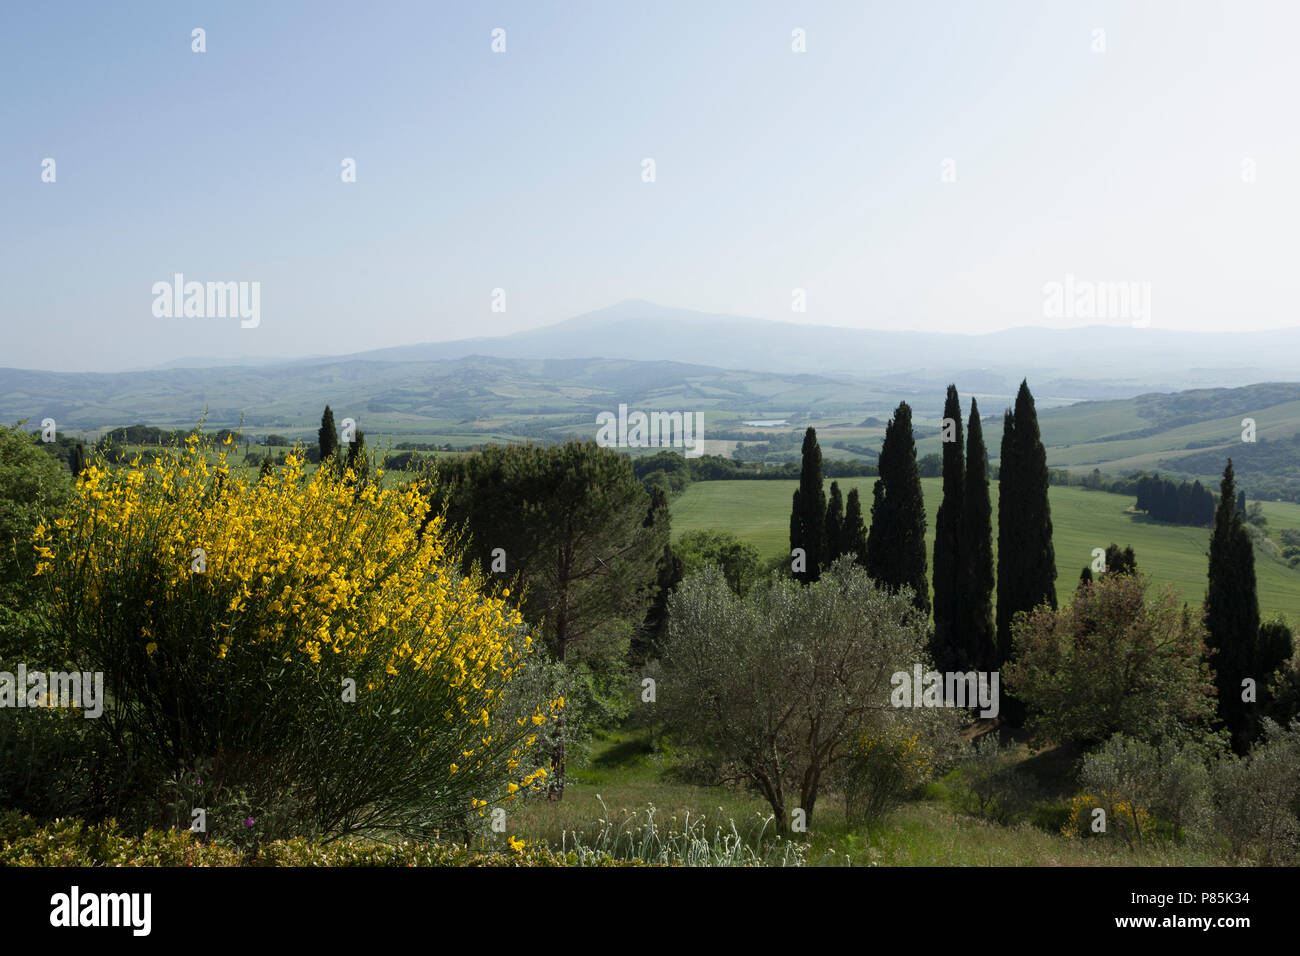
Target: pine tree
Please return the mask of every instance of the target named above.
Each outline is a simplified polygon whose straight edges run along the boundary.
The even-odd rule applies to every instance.
[[[963,655],[962,671],[972,669],[990,671],[996,668],[997,662],[992,596],[994,585],[994,567],[992,547],[992,526],[987,457],[977,403],[973,398],[967,430],[967,442],[959,551],[960,595],[956,603],[956,632]]]
[[[1230,458],[1223,474],[1219,503],[1210,542],[1207,597],[1204,604],[1208,661],[1214,671],[1218,696],[1218,715],[1230,731],[1233,748],[1241,755],[1248,750],[1256,731],[1254,707],[1242,700],[1244,678],[1254,678],[1258,688],[1262,681],[1257,669],[1257,649],[1260,621],[1252,543],[1244,525],[1235,490],[1235,478]]]
[[[1049,479],[1045,449],[1041,441],[1033,398],[1026,381],[1022,381],[1013,410],[1005,414],[1000,467],[997,593],[997,635],[999,668],[1009,659],[1012,652],[1012,623],[1017,612],[1031,610],[1044,602],[1054,609],[1058,606],[1055,591],[1056,569],[1048,495]],[[1024,707],[1010,698],[1003,713],[1009,723],[1017,725],[1023,721]]]
[[[794,576],[805,584],[818,580],[824,563],[822,550],[825,537],[826,497],[823,484],[822,457],[814,428],[808,427],[802,446],[802,463],[799,488],[793,503],[790,533],[791,550],[801,548],[805,551],[806,569]]]
[[[873,488],[872,518],[867,540],[867,570],[870,577],[892,589],[909,586],[914,591],[913,604],[927,615],[931,609],[925,544],[926,520],[916,456],[910,406],[902,401],[887,426],[878,462],[879,476]]]
[[[855,564],[865,567],[867,551],[867,535],[858,488],[852,488],[848,495],[843,526],[841,531],[842,553],[855,555]]]
[[[960,549],[960,529],[965,483],[965,472],[960,403],[955,385],[949,384],[943,414],[946,429],[950,420],[954,425],[954,439],[943,441],[943,498],[937,513],[933,561],[934,624],[931,648],[936,667],[941,671],[959,671],[962,655],[958,647],[957,608],[961,589],[959,578],[963,558]]]
[[[318,445],[320,453],[320,463],[322,467],[336,458],[338,443],[337,431],[332,410],[328,404],[324,410],[321,421],[321,425],[318,432]]]
[[[837,482],[831,481],[830,492],[825,521],[825,541],[823,553],[823,563],[827,565],[831,563],[843,553],[842,540],[844,521],[843,499]]]

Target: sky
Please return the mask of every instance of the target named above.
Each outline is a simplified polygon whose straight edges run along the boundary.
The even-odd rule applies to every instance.
[[[138,369],[181,357],[281,357],[338,353],[531,329],[632,298],[709,312],[824,325],[976,333],[1026,325],[1130,324],[1128,316],[1057,316],[1046,307],[1046,283],[1144,283],[1152,328],[1224,332],[1300,326],[1294,289],[1300,240],[1299,3],[1144,0],[1140,2],[747,2],[277,3],[8,4],[0,18],[0,366],[62,370]],[[158,316],[154,286],[180,273],[187,282],[259,282],[258,318]],[[355,182],[343,182],[344,160],[355,160]],[[194,52],[193,29],[204,30],[205,52]]]

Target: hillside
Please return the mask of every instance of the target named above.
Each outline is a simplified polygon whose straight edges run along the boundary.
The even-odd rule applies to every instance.
[[[730,369],[859,376],[886,383],[897,389],[941,390],[950,380],[964,381],[969,390],[1012,395],[1021,377],[1029,375],[1040,398],[1099,399],[1126,397],[1157,390],[1173,391],[1201,386],[1238,386],[1266,380],[1300,380],[1300,329],[1254,332],[1195,333],[1123,326],[1091,326],[1067,329],[1013,328],[983,335],[866,329],[767,320],[667,307],[640,300],[629,300],[564,321],[508,335],[412,345],[357,353],[343,358],[367,361],[429,362],[479,355],[511,359],[600,358],[706,363]]]
[[[941,383],[919,384],[892,374],[876,378],[746,370],[673,361],[596,358],[537,359],[473,357],[405,362],[388,357],[302,362],[269,366],[174,369],[116,373],[63,373],[0,369],[0,421],[55,419],[60,428],[94,438],[108,428],[138,423],[187,429],[204,417],[209,427],[242,427],[255,437],[269,432],[310,439],[319,425],[320,410],[329,403],[339,417],[354,417],[374,440],[444,442],[459,447],[491,441],[550,440],[594,436],[596,415],[625,403],[632,409],[703,412],[710,454],[731,454],[741,444],[746,458],[771,461],[795,460],[804,428],[814,425],[827,457],[873,459],[883,435],[883,425],[901,399],[913,406],[919,456],[940,452]],[[1097,469],[1114,477],[1141,469],[1216,483],[1228,456],[1232,456],[1249,496],[1300,498],[1300,383],[1269,383],[1168,393],[1147,391],[1129,398],[1083,401],[1055,396],[1031,377],[1050,466],[1082,474]],[[990,458],[996,463],[1008,394],[979,387],[989,376],[973,374],[954,377],[967,408],[972,394],[980,400]],[[1242,419],[1255,419],[1258,441],[1242,443]],[[724,349],[700,353],[715,362],[732,358]],[[785,421],[779,426],[746,426],[752,420]]]

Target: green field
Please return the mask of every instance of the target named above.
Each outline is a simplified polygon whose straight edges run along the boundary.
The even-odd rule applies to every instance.
[[[1140,567],[1151,575],[1156,585],[1171,584],[1181,598],[1193,606],[1203,601],[1206,584],[1209,529],[1157,524],[1127,510],[1135,504],[1134,497],[1053,485],[1050,498],[1058,572],[1058,599],[1066,597],[1075,588],[1081,569],[1092,561],[1092,549],[1113,543],[1133,547]],[[673,535],[704,528],[725,529],[756,546],[765,558],[787,551],[791,500],[797,481],[752,480],[696,482],[672,503]],[[1300,569],[1289,569],[1281,562],[1257,551],[1256,568],[1262,614],[1285,613],[1292,622],[1300,622]],[[1278,528],[1300,528],[1300,505],[1268,502],[1263,504],[1270,534]],[[942,494],[942,480],[922,479],[928,521],[927,554],[932,558],[934,522]],[[839,479],[840,489],[846,498],[851,488],[858,488],[865,510],[869,511],[874,478]],[[994,547],[996,552],[997,482],[990,487],[994,516]]]

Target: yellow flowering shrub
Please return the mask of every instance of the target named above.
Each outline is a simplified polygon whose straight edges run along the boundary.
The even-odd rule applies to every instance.
[[[909,791],[929,780],[936,768],[936,755],[919,730],[905,725],[894,725],[861,733],[850,745],[839,774],[846,803],[846,815],[850,823],[875,823],[899,805]]]
[[[379,827],[422,833],[539,786],[545,774],[536,757],[533,728],[555,717],[563,701],[513,700],[508,689],[535,651],[519,613],[479,577],[460,574],[440,518],[424,524],[426,504],[417,485],[386,489],[376,480],[320,468],[309,474],[298,455],[252,483],[230,472],[223,448],[212,452],[193,434],[180,450],[111,470],[99,461],[84,470],[68,505],[50,525],[38,525],[34,537],[50,632],[64,637],[67,655],[87,669],[102,670],[114,705],[103,718],[170,775],[203,762],[221,786],[245,788],[250,809],[271,801],[300,806],[297,827],[331,834]]]
[[[1068,839],[1079,839],[1097,836],[1109,835],[1123,840],[1131,845],[1141,842],[1144,837],[1149,835],[1155,823],[1148,809],[1110,793],[1095,794],[1084,792],[1073,797],[1069,804],[1069,816],[1060,833]],[[1104,830],[1093,830],[1095,819],[1099,827],[1104,819]],[[1097,808],[1104,811],[1104,818],[1094,815]]]

